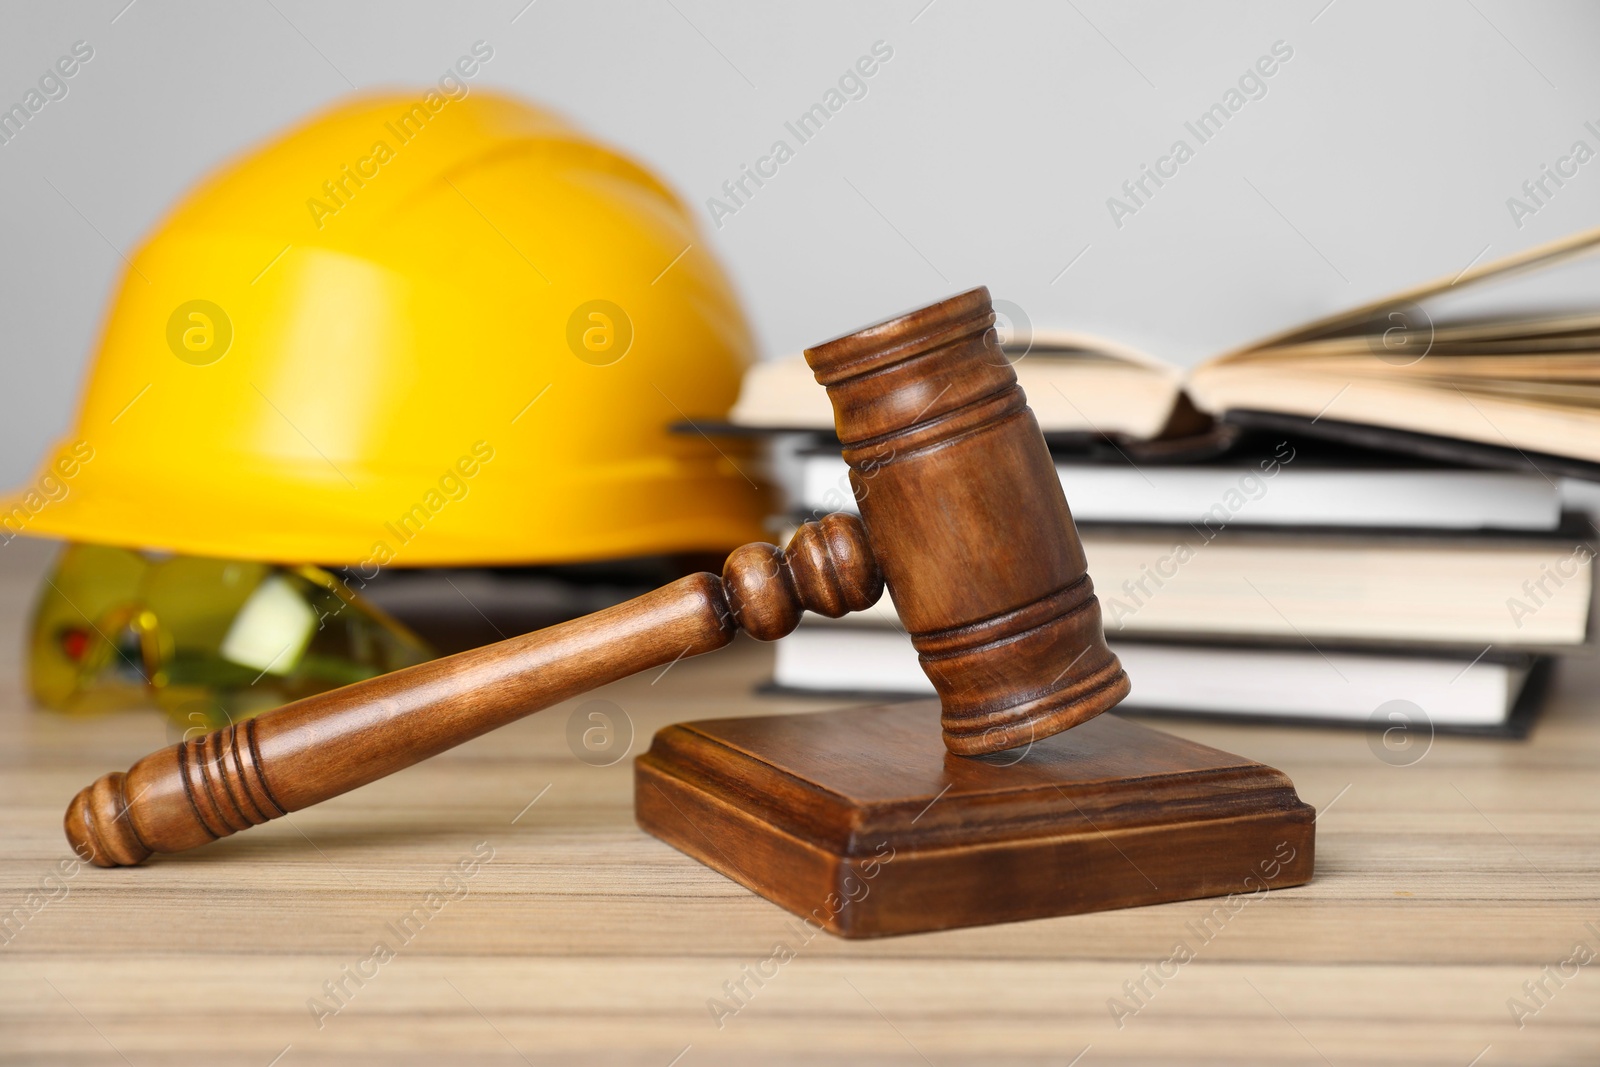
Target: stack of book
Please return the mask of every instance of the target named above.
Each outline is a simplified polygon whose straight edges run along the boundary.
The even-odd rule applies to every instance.
[[[1128,710],[1385,725],[1397,709],[1440,730],[1516,734],[1526,731],[1552,657],[1587,649],[1595,535],[1587,516],[1563,504],[1568,479],[1600,480],[1600,312],[1562,308],[1449,314],[1462,289],[1496,278],[1571,261],[1600,245],[1598,229],[1296,330],[1204,363],[1186,376],[1123,346],[1075,334],[1012,336],[1004,345],[1054,454],[1101,604],[1107,636],[1133,681]],[[856,507],[825,395],[798,356],[752,368],[726,430],[770,435],[791,491],[790,520]],[[888,596],[876,609],[834,621],[811,615],[777,647],[774,685],[784,689],[868,696],[932,693]]]

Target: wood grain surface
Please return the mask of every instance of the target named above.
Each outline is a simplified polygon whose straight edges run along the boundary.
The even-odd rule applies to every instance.
[[[19,539],[0,549],[0,914],[0,1063],[193,1065],[625,1063],[657,1067],[739,1063],[1042,1064],[1471,1064],[1593,1064],[1600,1060],[1600,960],[1564,980],[1519,1030],[1506,1002],[1571,956],[1575,941],[1599,948],[1600,862],[1600,662],[1565,663],[1547,713],[1527,743],[1441,738],[1411,767],[1380,761],[1362,733],[1161,721],[1160,727],[1285,770],[1319,814],[1316,879],[1254,901],[1203,942],[1191,932],[1210,907],[1202,900],[870,942],[796,938],[789,915],[634,827],[630,760],[596,767],[577,758],[567,739],[573,711],[581,730],[632,721],[634,753],[672,721],[838,706],[751,694],[770,669],[770,648],[742,638],[725,652],[636,677],[478,739],[384,781],[197,851],[114,871],[83,866],[59,882],[61,807],[87,779],[176,739],[156,712],[73,721],[26,706],[17,654],[45,552]],[[354,994],[319,1026],[306,1002],[341,978]],[[718,1027],[707,1004],[743,979],[754,994]],[[1118,1027],[1107,1004],[1141,979],[1153,995]],[[1164,966],[1182,939],[1194,952],[1159,988],[1145,975]],[[759,988],[744,976],[768,965],[779,941],[794,951]],[[369,964],[377,941],[390,942],[393,957]],[[345,968],[374,973],[357,988]]]

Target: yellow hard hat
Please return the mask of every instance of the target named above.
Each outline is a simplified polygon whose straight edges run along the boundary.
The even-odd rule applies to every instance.
[[[563,562],[724,549],[761,536],[770,501],[746,450],[671,426],[727,413],[754,347],[734,294],[682,203],[644,169],[522,102],[477,90],[469,96],[367,96],[344,103],[222,169],[192,192],[132,257],[111,311],[74,430],[49,455],[35,480],[0,503],[0,538],[22,533],[215,557],[362,567]]]

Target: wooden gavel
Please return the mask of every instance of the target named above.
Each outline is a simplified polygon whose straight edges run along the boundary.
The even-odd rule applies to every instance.
[[[829,394],[862,518],[836,514],[802,525],[784,552],[769,544],[747,544],[729,555],[721,576],[700,572],[593,615],[297,701],[236,725],[160,750],[80,791],[65,812],[66,835],[79,855],[99,866],[136,865],[154,852],[179,852],[348,792],[537,711],[628,675],[726,646],[740,628],[764,641],[792,632],[804,609],[835,617],[873,605],[886,583],[941,702],[945,746],[960,756],[1002,751],[1058,732],[1111,708],[1128,693],[1128,681],[1105,639],[1083,552],[1044,439],[995,337],[989,292],[981,287],[807,350],[806,359]]]

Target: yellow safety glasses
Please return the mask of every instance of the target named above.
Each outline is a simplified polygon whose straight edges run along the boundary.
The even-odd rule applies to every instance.
[[[358,596],[334,575],[319,568],[181,556],[161,556],[101,545],[69,544],[47,576],[34,611],[30,647],[30,688],[37,703],[65,713],[94,713],[156,703],[187,731],[215,729],[299,698],[428,660],[433,652],[403,625]]]

